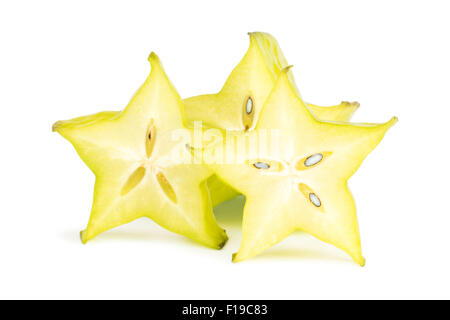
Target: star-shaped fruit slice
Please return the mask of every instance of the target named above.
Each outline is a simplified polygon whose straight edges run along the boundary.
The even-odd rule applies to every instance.
[[[211,174],[210,170],[201,165],[186,162],[176,137],[183,136],[187,130],[183,124],[183,104],[178,94],[169,81],[157,56],[153,52],[149,57],[151,71],[149,76],[125,109],[121,112],[103,112],[98,114],[55,123],[52,129],[71,142],[82,159],[94,173],[96,177],[92,210],[86,230],[81,233],[82,243],[87,242],[103,232],[142,217],[148,217],[164,228],[187,237],[212,248],[221,248],[227,240],[226,233],[216,224],[205,179]],[[190,156],[189,152],[184,149],[185,153]]]
[[[237,131],[250,130],[254,127],[261,109],[282,69],[289,66],[276,39],[267,33],[255,32],[250,34],[250,45],[244,57],[231,73],[220,92],[216,94],[202,95],[185,99],[186,118],[190,126],[196,121],[201,120],[205,126]],[[323,107],[308,103],[308,107],[318,119],[333,121],[348,121],[360,105],[356,102],[343,102],[337,106]],[[208,180],[212,201],[214,206],[224,201],[236,197],[238,193],[215,176],[211,176]],[[289,70],[288,77],[290,82],[297,94],[299,94],[295,84],[293,74]]]
[[[235,135],[235,140],[228,139],[226,144],[217,143],[215,147],[206,147],[204,153],[208,152],[208,161],[217,175],[224,181],[246,196],[242,228],[243,236],[240,250],[233,256],[233,261],[240,261],[254,256],[284,239],[296,230],[302,230],[345,251],[360,265],[364,265],[364,259],[361,252],[360,240],[355,205],[347,186],[347,181],[356,171],[365,157],[375,148],[387,131],[398,120],[394,118],[384,124],[359,124],[324,122],[316,119],[298,95],[289,78],[288,69],[283,69],[262,110],[254,131]]]
[[[184,99],[186,114],[186,118],[189,123],[200,120],[207,126],[229,130],[248,130],[253,128],[263,105],[281,72],[288,64],[275,38],[266,33],[256,32],[250,34],[250,45],[245,55],[238,65],[234,68],[221,90],[216,94],[207,94]],[[306,104],[318,119],[333,121],[348,121],[360,105],[356,102],[343,102],[338,105],[330,107],[323,107],[311,104]],[[288,70],[288,78],[296,93],[299,94],[295,84],[292,72]]]

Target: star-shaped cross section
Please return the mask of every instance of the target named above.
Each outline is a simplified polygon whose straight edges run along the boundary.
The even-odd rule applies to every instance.
[[[282,71],[261,112],[254,131],[234,136],[244,140],[247,151],[243,157],[242,147],[226,144],[206,147],[205,151],[210,152],[209,164],[219,177],[246,196],[242,228],[243,236],[240,250],[233,256],[233,261],[240,261],[254,256],[282,240],[295,231],[302,230],[345,251],[360,265],[364,264],[361,248],[355,205],[347,186],[347,181],[356,171],[365,157],[372,151],[381,140],[386,132],[398,119],[394,118],[384,124],[358,124],[323,122],[315,118],[293,88],[286,68]],[[253,148],[257,143],[260,148]]]
[[[185,236],[212,248],[221,248],[227,240],[226,233],[216,224],[205,179],[212,173],[202,165],[185,162],[186,158],[177,156],[182,150],[179,137],[186,137],[182,114],[183,106],[180,98],[168,79],[157,56],[153,52],[149,58],[151,65],[151,73],[123,112],[104,112],[93,115],[55,123],[53,129],[71,142],[82,159],[96,175],[93,206],[87,228],[80,234],[83,244],[103,232],[141,217],[148,217],[166,229]]]

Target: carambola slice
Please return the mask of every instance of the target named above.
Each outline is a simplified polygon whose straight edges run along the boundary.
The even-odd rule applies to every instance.
[[[205,179],[212,173],[202,165],[186,163],[173,156],[179,145],[173,135],[187,129],[183,125],[183,106],[180,97],[169,81],[157,56],[153,52],[149,58],[151,65],[151,73],[123,112],[106,112],[55,123],[53,129],[71,142],[82,159],[94,173],[96,177],[92,210],[86,230],[81,233],[83,244],[103,232],[141,217],[148,217],[166,229],[185,236],[212,248],[221,248],[227,240],[225,232],[216,224]]]
[[[354,202],[347,186],[347,181],[356,171],[365,157],[372,151],[381,140],[386,132],[398,119],[394,118],[384,124],[359,124],[323,122],[316,119],[298,95],[289,78],[289,73],[287,68],[282,71],[261,112],[254,131],[238,134],[235,138],[244,139],[248,152],[238,151],[233,162],[226,162],[225,156],[227,152],[235,152],[240,149],[233,146],[217,144],[206,150],[217,158],[209,156],[211,167],[221,179],[246,196],[242,229],[243,235],[240,250],[233,256],[233,261],[240,261],[253,257],[287,237],[296,230],[302,230],[345,251],[360,265],[364,265]],[[255,142],[266,147],[253,148]],[[273,135],[276,139],[264,139],[269,135]],[[260,142],[270,141],[270,145]]]

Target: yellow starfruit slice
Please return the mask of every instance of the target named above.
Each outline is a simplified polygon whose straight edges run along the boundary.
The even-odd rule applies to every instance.
[[[219,93],[196,96],[184,100],[188,125],[192,125],[194,121],[202,121],[204,125],[229,130],[248,130],[253,128],[263,105],[282,69],[289,66],[276,39],[267,33],[255,32],[250,34],[250,44],[246,54],[237,66],[233,70]],[[318,119],[333,121],[348,121],[360,105],[356,102],[342,102],[341,104],[329,107],[323,107],[308,103],[309,108]],[[233,198],[239,194],[215,176],[211,176],[208,180],[212,201],[214,206],[226,200]],[[298,95],[293,75],[289,70],[288,76],[290,82]]]
[[[302,230],[345,251],[360,265],[364,265],[354,202],[347,186],[347,181],[356,171],[365,157],[375,148],[390,127],[397,121],[395,117],[385,124],[359,124],[328,122],[322,122],[314,117],[297,93],[290,80],[288,69],[283,69],[262,110],[255,130],[235,135],[235,139],[240,141],[230,145],[230,138],[224,145],[218,143],[208,151],[210,166],[221,179],[246,196],[242,228],[243,236],[240,249],[232,258],[235,262],[250,258],[279,242],[296,230]]]
[[[256,32],[250,34],[250,45],[244,57],[231,73],[220,92],[216,94],[207,94],[184,99],[187,122],[192,123],[199,120],[203,121],[205,125],[226,130],[248,130],[254,127],[260,111],[276,80],[281,72],[288,64],[275,38],[266,33]],[[357,103],[344,102],[338,105],[330,107],[322,107],[311,104],[307,105],[318,119],[331,121],[348,121],[360,105]],[[288,70],[288,79],[298,95],[292,72]]]
[[[179,143],[174,137],[187,131],[183,124],[183,104],[178,94],[168,79],[156,54],[152,53],[149,57],[151,68],[150,74],[123,112],[104,112],[93,115],[55,123],[52,128],[72,143],[80,157],[94,173],[96,177],[92,210],[86,230],[80,233],[83,244],[103,232],[142,217],[150,218],[164,228],[187,237],[212,248],[221,248],[227,240],[226,232],[217,225],[212,210],[206,179],[212,173],[203,166],[184,161],[184,157],[177,158]]]

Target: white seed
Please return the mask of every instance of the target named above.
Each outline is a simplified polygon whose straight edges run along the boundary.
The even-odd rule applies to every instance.
[[[309,196],[310,201],[317,207],[320,207],[321,206],[321,202],[319,198],[318,198],[316,194],[312,193],[310,193]]]
[[[263,162],[257,162],[253,164],[255,168],[260,169],[269,169],[270,167],[271,166],[267,163]]]
[[[252,112],[253,108],[253,100],[249,97],[246,103],[246,113],[249,114]]]
[[[317,153],[310,156],[304,161],[304,165],[308,167],[312,166],[316,164],[322,160],[323,159],[323,155],[321,153]]]

